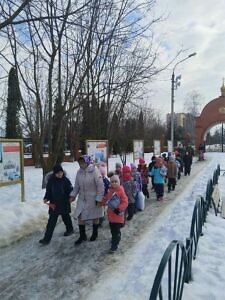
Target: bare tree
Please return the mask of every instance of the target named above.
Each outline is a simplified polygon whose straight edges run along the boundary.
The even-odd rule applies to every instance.
[[[14,23],[15,23],[15,19],[22,13],[25,8],[32,0],[25,0],[21,1],[21,4],[18,4],[18,1],[9,1],[4,0],[0,1],[0,21],[1,19],[0,26],[0,30]]]
[[[195,117],[199,115],[200,111],[201,101],[202,103],[203,98],[202,94],[201,96],[197,91],[193,91],[188,94],[187,94],[184,105],[184,111],[185,113],[189,113]]]
[[[58,10],[56,15],[52,16],[50,16],[47,14],[43,14],[42,5],[42,1],[36,0],[0,0],[0,21],[1,19],[0,26],[0,30],[1,30],[10,25],[20,25],[26,23],[39,21],[43,20],[47,20],[51,18],[58,19],[65,17],[64,12],[59,10]],[[30,16],[26,16],[23,14],[26,9],[29,5],[30,9],[32,7],[33,12]],[[71,10],[70,12],[69,10],[69,15],[73,16],[77,11],[77,9],[74,10],[76,11]],[[80,9],[84,6],[86,6],[88,2],[91,2],[91,0],[87,1],[80,5]],[[50,3],[50,6],[52,2],[53,6],[55,1],[46,1]]]
[[[151,26],[160,19],[154,19],[142,26],[138,25],[138,20],[131,18],[132,12],[141,9],[150,9],[155,1],[153,1],[136,4],[130,1],[121,1],[120,9],[116,19],[110,20],[111,13],[115,4],[111,0],[110,5],[110,10],[106,11],[105,14],[101,13],[100,21],[105,23],[102,33],[98,30],[98,39],[101,35],[104,37],[100,55],[93,65],[87,78],[87,83],[89,94],[91,89],[93,94],[97,95],[97,99],[101,102],[104,98],[109,116],[108,123],[109,123],[107,135],[112,137],[112,119],[115,112],[121,121],[126,106],[130,103],[136,101],[140,104],[140,93],[145,83],[153,78],[160,70],[156,70],[155,63],[157,58],[157,54],[153,49],[150,36],[146,48],[143,45],[143,34],[147,32],[151,32]],[[92,49],[96,49],[94,37],[92,40]],[[110,27],[107,35],[106,28]]]
[[[117,115],[118,121],[122,120],[127,106],[135,103],[139,105],[139,97],[143,90],[143,85],[161,71],[155,68],[157,54],[150,39],[153,24],[160,19],[154,19],[144,18],[144,12],[151,10],[155,1],[141,1],[121,0],[117,1],[103,0],[82,1],[68,0],[40,0],[40,1],[28,3],[18,15],[20,19],[14,20],[1,30],[1,36],[5,40],[4,51],[1,51],[0,56],[8,65],[16,68],[20,79],[22,99],[24,127],[32,138],[35,158],[37,164],[42,166],[44,175],[51,168],[54,163],[61,160],[67,124],[73,124],[73,117],[79,118],[87,102],[91,108],[91,104],[95,98],[99,106],[104,100],[109,116],[108,137],[112,132],[112,125],[113,115]],[[45,141],[47,141],[49,154],[48,159],[44,159],[43,148]],[[9,16],[13,15],[16,7],[9,7]],[[150,42],[144,47],[144,33]],[[19,25],[23,22],[23,27]]]
[[[45,173],[58,160],[64,139],[65,127],[67,120],[67,112],[72,111],[71,106],[74,110],[76,106],[78,92],[80,83],[77,77],[77,69],[83,55],[82,50],[75,53],[73,45],[76,42],[71,30],[69,31],[67,27],[71,17],[70,11],[74,10],[75,16],[79,17],[79,14],[86,13],[79,8],[71,7],[71,0],[60,6],[61,1],[54,3],[51,1],[42,1],[42,9],[49,18],[46,20],[31,20],[23,30],[13,27],[15,26],[7,27],[7,34],[10,39],[11,50],[14,58],[12,62],[4,55],[4,59],[11,65],[15,65],[21,78],[23,99],[23,106],[24,116],[31,136],[33,141],[34,156],[36,158],[36,164],[41,164]],[[43,145],[46,134],[49,146],[49,159],[45,161],[43,155]],[[26,14],[26,19],[31,19],[32,12],[32,8],[28,7],[25,12]],[[65,17],[59,19],[55,18],[59,9]],[[80,49],[85,49],[85,43]],[[71,98],[75,101],[70,102]],[[82,82],[82,76],[80,80]]]

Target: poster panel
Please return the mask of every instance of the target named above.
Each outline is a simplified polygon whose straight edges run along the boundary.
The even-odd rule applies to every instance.
[[[107,166],[108,162],[108,140],[86,140],[86,153],[92,157],[95,164],[98,165],[102,162],[104,162]]]
[[[161,154],[161,150],[159,149],[161,149],[160,144],[160,140],[154,140],[154,155],[160,155]]]
[[[142,157],[144,158],[144,140],[133,140],[133,151],[134,161],[137,160]]]
[[[167,146],[168,152],[172,152],[172,141],[170,140],[167,141]]]
[[[14,184],[21,183],[21,198],[23,202],[24,200],[24,174],[23,151],[23,140],[0,139],[0,187],[3,186]]]
[[[144,140],[133,140],[133,149],[134,161],[142,157],[144,158]]]
[[[18,142],[0,142],[0,165],[1,173],[0,182],[5,183],[15,181],[20,181],[22,176],[21,175],[21,166],[20,147],[20,143]]]

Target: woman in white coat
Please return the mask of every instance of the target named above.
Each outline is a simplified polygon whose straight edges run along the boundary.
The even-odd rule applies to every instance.
[[[71,201],[74,201],[78,195],[77,203],[75,208],[74,217],[78,219],[80,237],[75,241],[75,245],[78,245],[87,240],[85,229],[85,221],[89,220],[93,220],[93,232],[90,241],[95,241],[98,236],[98,228],[99,218],[103,216],[103,210],[101,206],[101,202],[104,196],[104,185],[98,168],[93,165],[90,155],[82,155],[78,160],[80,168],[77,173],[73,190],[70,195],[71,197]]]

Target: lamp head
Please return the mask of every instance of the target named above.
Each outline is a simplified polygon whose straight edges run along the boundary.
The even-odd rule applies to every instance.
[[[193,53],[188,56],[189,58],[196,55],[198,53],[195,52]]]

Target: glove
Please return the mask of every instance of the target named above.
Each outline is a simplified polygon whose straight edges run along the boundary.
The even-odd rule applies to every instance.
[[[75,199],[75,198],[71,196],[69,199],[69,202],[72,203]]]
[[[113,210],[116,215],[119,215],[120,214],[120,210],[116,208],[116,209]]]
[[[96,201],[97,202],[96,205],[98,207],[102,207],[102,202]]]
[[[54,203],[49,203],[49,207],[53,210],[55,210],[56,206]]]

